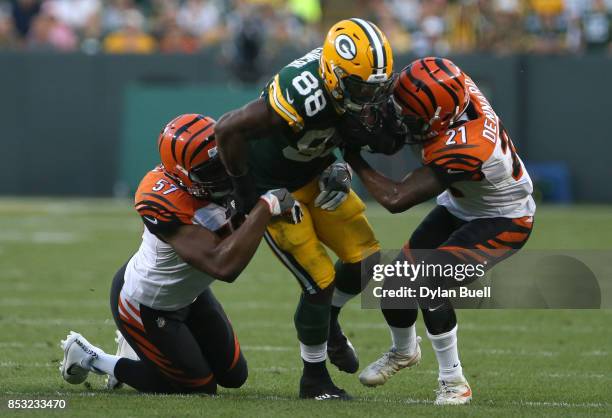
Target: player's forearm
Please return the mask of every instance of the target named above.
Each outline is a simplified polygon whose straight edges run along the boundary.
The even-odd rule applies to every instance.
[[[215,278],[222,281],[229,282],[233,282],[245,268],[254,255],[265,232],[267,225],[271,218],[271,214],[267,204],[260,200],[254,208],[244,223],[233,233],[223,240],[219,242],[213,251],[214,264],[215,270]]]
[[[220,118],[215,127],[215,133],[218,150],[222,161],[229,174],[233,176],[240,176],[245,174],[248,170],[248,163],[247,159],[248,151],[248,139],[246,136],[246,131],[241,129],[237,125],[237,121],[240,117],[241,109],[227,113]]]
[[[388,178],[372,168],[360,155],[355,154],[345,156],[346,160],[357,174],[372,197],[380,204],[392,213],[400,212],[409,208],[402,200],[398,183]]]

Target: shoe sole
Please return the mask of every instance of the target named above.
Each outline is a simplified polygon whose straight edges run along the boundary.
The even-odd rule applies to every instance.
[[[89,372],[77,366],[77,373],[71,373],[72,367],[69,368],[66,366],[68,362],[67,359],[69,350],[76,341],[81,335],[77,333],[71,332],[67,338],[62,343],[62,347],[64,350],[64,354],[62,362],[60,364],[60,369],[63,379],[67,382],[71,384],[79,384],[83,383],[86,379]]]
[[[448,402],[439,402],[438,404],[437,400],[433,403],[437,406],[456,405],[465,405],[470,403],[471,402],[473,393],[471,389],[468,384],[468,391],[461,395],[460,396],[448,399]]]
[[[440,402],[442,403],[434,402],[434,405],[439,406],[455,406],[471,404],[470,403],[472,399],[470,396],[470,398],[465,400],[460,401]]]
[[[355,374],[359,369],[359,362],[358,360],[353,364],[349,366],[351,367],[347,366],[342,360],[344,359],[338,361],[334,356],[333,353],[331,356],[329,352],[328,353],[328,357],[331,363],[340,371],[350,374]]]
[[[349,401],[353,399],[353,397],[347,394],[343,395],[335,395],[325,394],[310,396],[301,394],[300,393],[299,398],[305,400],[328,401]]]

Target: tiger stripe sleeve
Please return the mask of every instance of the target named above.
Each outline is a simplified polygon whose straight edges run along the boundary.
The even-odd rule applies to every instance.
[[[150,232],[154,234],[164,234],[171,233],[177,228],[182,225],[191,224],[190,218],[188,214],[184,213],[180,210],[170,201],[164,197],[154,193],[141,193],[135,204],[135,208],[141,217],[145,225]]]
[[[304,128],[304,121],[293,105],[289,103],[287,99],[283,95],[282,89],[279,82],[279,75],[277,74],[269,85],[268,87],[267,98],[269,104],[276,113],[287,122],[290,127],[297,132]]]
[[[447,153],[425,162],[425,165],[431,167],[438,177],[444,184],[449,185],[458,181],[478,181],[482,179],[482,166],[483,162],[478,158],[468,154],[456,153]]]

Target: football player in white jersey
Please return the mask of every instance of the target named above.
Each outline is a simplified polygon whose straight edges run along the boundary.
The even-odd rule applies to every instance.
[[[396,260],[415,263],[424,262],[443,264],[479,264],[491,267],[524,246],[532,230],[535,204],[532,198],[532,182],[501,121],[474,82],[453,63],[446,59],[431,57],[414,61],[402,70],[390,101],[392,117],[386,122],[405,128],[411,143],[420,147],[423,166],[408,174],[402,181],[396,182],[373,170],[357,152],[347,152],[345,158],[361,179],[372,196],[392,213],[399,213],[437,196],[437,205],[413,233]],[[436,404],[466,404],[472,399],[472,391],[463,373],[457,347],[457,322],[454,310],[446,298],[437,298],[435,307],[419,300],[427,331],[439,364],[439,385]],[[418,309],[386,309],[383,301],[383,313],[392,334],[392,349],[362,371],[359,381],[368,386],[382,385],[400,369],[415,365],[420,361],[421,353],[415,327]],[[420,283],[429,286],[445,280],[419,278]],[[434,250],[426,257],[420,250]]]
[[[145,226],[140,248],[116,274],[111,289],[111,310],[120,334],[120,350],[127,355],[118,356],[107,354],[77,333],[71,332],[63,342],[64,356],[60,369],[64,379],[71,384],[83,383],[89,372],[105,374],[142,392],[169,393],[216,393],[217,385],[225,387],[240,387],[247,379],[247,365],[230,322],[209,287],[214,280],[233,282],[252,258],[273,216],[284,216],[297,223],[302,219],[299,205],[285,189],[272,190],[261,196],[253,211],[240,225],[228,216],[231,211],[226,202],[230,201],[231,182],[217,154],[213,119],[200,115],[188,114],[179,116],[166,125],[157,140],[162,164],[145,175],[136,192],[135,208],[141,216]]]

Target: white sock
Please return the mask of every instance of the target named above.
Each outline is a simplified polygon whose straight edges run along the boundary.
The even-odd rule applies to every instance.
[[[391,334],[393,345],[392,349],[401,354],[408,355],[412,355],[415,353],[417,345],[416,330],[415,323],[411,326],[406,328],[401,328],[389,326]]]
[[[310,363],[314,363],[321,362],[326,360],[327,352],[327,342],[317,345],[306,345],[300,342],[300,346],[301,356],[303,360]]]
[[[114,369],[117,363],[121,357],[104,353],[102,350],[99,350],[96,357],[92,357],[92,359],[89,363],[89,369],[94,372],[97,373],[101,372],[108,375],[114,376]]]
[[[346,293],[341,291],[336,288],[334,291],[332,298],[332,306],[337,307],[342,307],[350,300],[356,296],[356,295]]]
[[[431,342],[436,355],[439,366],[439,379],[446,381],[455,381],[460,380],[463,376],[462,368],[458,353],[457,340],[457,325],[452,330],[446,333],[437,335],[433,335],[428,332],[428,337]]]

